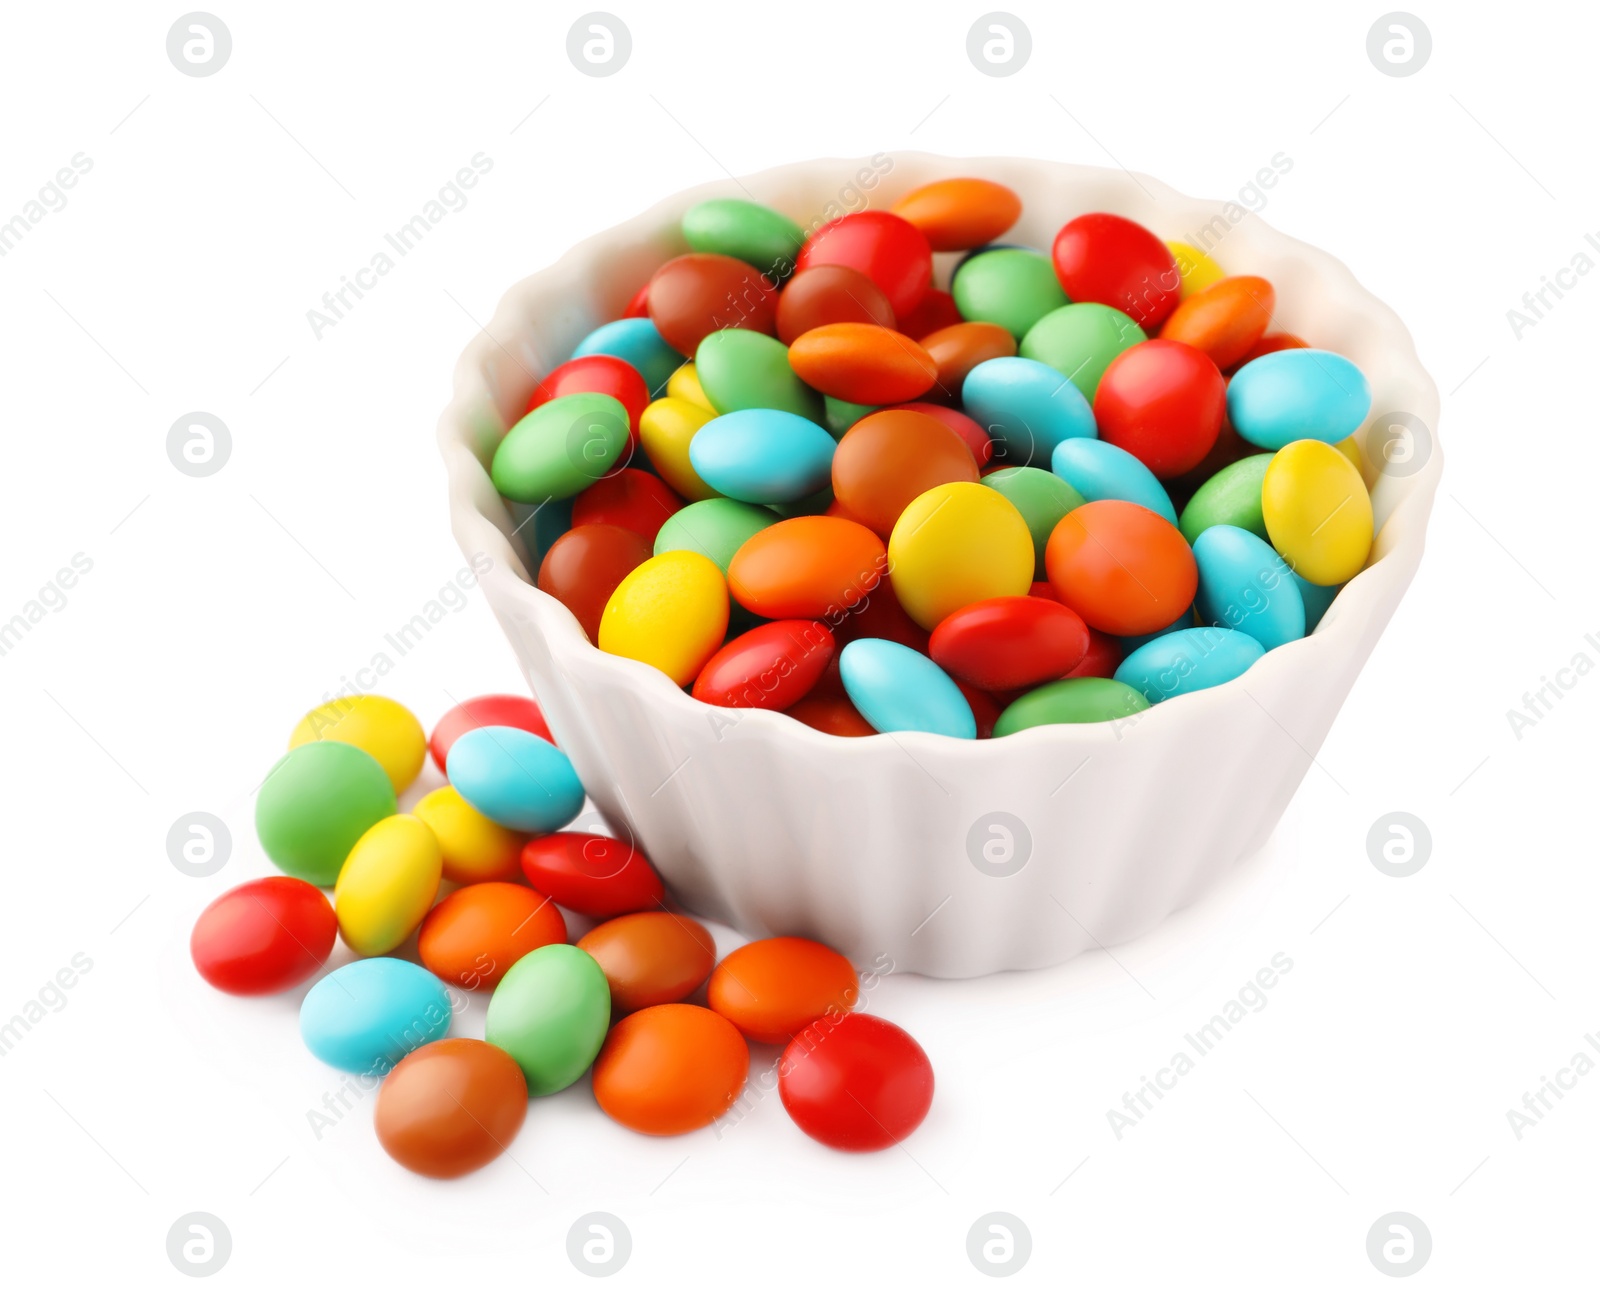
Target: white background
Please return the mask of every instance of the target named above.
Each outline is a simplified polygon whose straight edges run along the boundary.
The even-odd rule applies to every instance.
[[[164,51],[178,5],[10,6],[0,40],[1,222],[82,152],[93,168],[0,262],[0,411],[7,439],[0,620],[20,611],[76,552],[94,566],[0,663],[7,770],[0,1020],[19,1010],[80,951],[94,966],[0,1063],[6,1283],[185,1285],[165,1254],[168,1228],[189,1210],[220,1217],[234,1248],[213,1286],[365,1285],[498,1276],[509,1285],[588,1286],[565,1256],[566,1230],[586,1211],[615,1213],[632,1231],[633,1256],[615,1284],[985,1285],[964,1251],[974,1219],[1005,1210],[1028,1225],[1034,1249],[1015,1285],[1337,1287],[1385,1284],[1366,1256],[1367,1229],[1390,1210],[1419,1215],[1435,1246],[1417,1285],[1502,1286],[1590,1276],[1600,1073],[1587,1075],[1519,1142],[1505,1114],[1600,1032],[1594,949],[1593,729],[1600,679],[1582,678],[1553,713],[1516,739],[1505,714],[1600,633],[1593,565],[1595,324],[1600,285],[1587,278],[1519,341],[1505,314],[1600,229],[1591,133],[1599,14],[1572,6],[1431,6],[1432,61],[1410,78],[1380,76],[1364,51],[1378,5],[1024,5],[1034,54],[1014,77],[980,76],[964,52],[977,4],[621,5],[634,53],[615,77],[580,76],[564,52],[578,5],[226,5],[232,58],[210,78],[180,76]],[[904,1149],[856,1159],[812,1145],[768,1096],[735,1128],[654,1142],[608,1122],[582,1085],[532,1105],[513,1157],[444,1186],[405,1174],[376,1145],[369,1096],[318,1141],[305,1116],[338,1081],[298,1040],[298,997],[240,1002],[206,989],[186,959],[192,919],[221,890],[269,870],[253,837],[253,791],[299,715],[368,661],[464,564],[449,535],[433,431],[456,356],[507,286],[585,236],[687,185],[805,157],[913,149],[1127,165],[1201,196],[1228,197],[1279,151],[1294,159],[1263,213],[1276,227],[1333,251],[1407,320],[1444,396],[1445,477],[1422,570],[1271,843],[1208,899],[1144,940],[1046,972],[959,983],[891,978],[866,1001],[924,1043],[940,1082],[933,1113]],[[429,726],[456,696],[522,686],[509,650],[476,592],[384,680]],[[1295,965],[1254,1013],[1119,1142],[1106,1115],[1278,951]],[[413,254],[319,340],[305,314],[480,151],[494,168]],[[1432,831],[1432,860],[1409,879],[1379,874],[1364,841],[1374,819],[1396,809],[1420,815]],[[235,852],[220,874],[197,880],[168,863],[167,828],[196,809],[228,822]],[[166,459],[167,428],[193,409],[222,418],[234,449],[216,476],[187,478]],[[456,1030],[481,1035],[481,1005]]]

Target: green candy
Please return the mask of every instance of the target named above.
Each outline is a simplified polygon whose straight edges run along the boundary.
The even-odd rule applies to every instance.
[[[1045,552],[1050,536],[1058,522],[1070,511],[1085,504],[1086,500],[1072,485],[1049,471],[1033,467],[1013,467],[994,471],[982,478],[981,483],[999,492],[1011,502],[1023,516],[1033,539],[1036,560],[1034,577],[1036,581],[1045,579]]]
[[[487,1008],[485,1040],[508,1053],[522,1068],[531,1097],[552,1094],[576,1082],[588,1068],[603,1045],[610,1019],[611,1001],[607,978],[594,957],[571,944],[549,944],[529,952],[512,965],[495,989]]]
[[[831,484],[811,495],[789,502],[768,504],[768,508],[784,519],[824,514],[835,499]]]
[[[1061,372],[1092,402],[1104,371],[1111,361],[1128,348],[1147,339],[1146,333],[1127,315],[1112,307],[1096,303],[1078,303],[1063,306],[1043,316],[1022,336],[1019,347],[1020,356],[1043,362]]]
[[[780,280],[792,273],[795,259],[805,239],[805,233],[798,224],[771,208],[744,199],[720,198],[702,202],[689,209],[682,218],[681,226],[684,237],[694,251],[722,254],[741,260]]]
[[[260,788],[256,806],[256,829],[263,849],[279,870],[320,887],[333,886],[352,847],[371,826],[397,812],[397,800],[389,775],[371,755],[353,745],[328,740],[308,743],[293,749],[277,762]]]
[[[1197,489],[1179,516],[1179,529],[1191,545],[1202,531],[1215,525],[1225,524],[1244,529],[1270,543],[1263,516],[1262,491],[1264,476],[1275,455],[1270,452],[1246,457],[1219,470]]]
[[[1043,685],[1018,698],[1004,710],[994,726],[993,736],[997,738],[1039,725],[1096,723],[1127,718],[1151,707],[1144,695],[1127,684],[1109,678],[1086,677],[1063,679]]]
[[[719,497],[692,503],[676,512],[664,522],[655,539],[653,554],[658,556],[668,551],[685,550],[697,552],[711,560],[726,574],[734,554],[750,537],[777,522],[778,517],[767,507]]]
[[[830,396],[824,396],[824,425],[836,440],[841,438],[850,427],[870,413],[877,411],[877,406],[847,402]]]
[[[750,330],[728,328],[710,333],[699,343],[694,362],[703,392],[719,414],[754,408],[781,409],[820,423],[823,415],[823,397],[801,380],[790,367],[787,347],[775,338]]]
[[[950,287],[956,306],[964,320],[994,323],[1003,327],[1020,339],[1043,317],[1067,304],[1067,298],[1060,285],[1050,258],[1026,249],[1004,248],[975,255],[959,268]]]
[[[617,461],[629,443],[629,418],[624,405],[613,396],[596,393],[576,393],[553,399],[530,412],[510,429],[495,452],[491,470],[492,480],[499,493],[515,502],[534,504],[574,496],[605,475]]]

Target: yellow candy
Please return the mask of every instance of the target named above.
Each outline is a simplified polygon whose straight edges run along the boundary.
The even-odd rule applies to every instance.
[[[1031,533],[1019,510],[998,491],[976,483],[958,482],[937,486],[914,499],[895,523],[888,545],[891,583],[897,599],[913,620],[929,631],[956,609],[990,597],[1028,594],[1036,561]]]
[[[668,397],[684,400],[715,414],[715,409],[704,392],[699,380],[695,364],[691,361],[683,364],[673,372],[668,381],[666,391]]]
[[[693,681],[707,660],[724,643],[729,611],[727,583],[720,568],[706,556],[685,549],[657,554],[631,571],[615,589],[601,617],[598,647],[604,651],[654,665],[683,687]]]
[[[1181,275],[1180,301],[1210,286],[1226,276],[1223,270],[1209,255],[1191,245],[1179,242],[1167,242],[1167,247],[1174,255]]]
[[[1352,463],[1359,472],[1362,468],[1361,450],[1356,435],[1352,435],[1335,445]]]
[[[430,827],[437,839],[442,856],[443,878],[458,884],[516,880],[520,873],[520,855],[528,836],[505,828],[485,817],[470,805],[453,786],[446,785],[429,792],[414,808],[414,815]]]
[[[332,740],[353,745],[368,753],[384,768],[397,794],[408,787],[419,773],[426,752],[426,738],[421,725],[411,712],[397,702],[382,696],[369,694],[338,698],[311,710],[294,728],[288,745],[292,749],[317,740]]]
[[[1300,440],[1279,449],[1264,474],[1261,505],[1268,535],[1274,547],[1296,573],[1311,583],[1326,586],[1342,584],[1363,569],[1372,545],[1374,522],[1371,501],[1359,471],[1338,447],[1314,440]]]
[[[696,431],[716,415],[713,410],[685,398],[670,395],[650,403],[640,416],[639,435],[642,446],[661,477],[673,490],[691,502],[721,496],[702,480],[689,462],[689,443]]]
[[[364,956],[383,955],[405,942],[431,908],[441,880],[442,862],[439,844],[430,827],[413,815],[394,815],[379,821],[365,832],[348,854],[335,885],[335,910],[341,937],[356,954]]]

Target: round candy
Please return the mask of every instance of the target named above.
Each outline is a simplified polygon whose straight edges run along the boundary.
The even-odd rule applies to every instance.
[[[575,817],[582,808],[585,792],[567,755],[544,739],[515,727],[485,726],[463,733],[454,743],[447,758],[447,775],[464,799],[487,818],[509,829],[540,833],[554,831]]]
[[[457,739],[468,730],[483,726],[509,726],[524,730],[547,740],[554,740],[536,701],[526,696],[506,694],[491,694],[468,699],[449,710],[437,722],[429,739],[429,751],[434,764],[441,772],[445,772],[449,750]]]
[[[818,619],[831,624],[880,585],[889,563],[883,540],[865,526],[852,520],[829,516],[805,516],[781,521],[752,536],[734,556],[728,567],[728,586],[737,602],[755,614],[774,619]]]
[[[1110,678],[1126,652],[1118,638],[1090,627],[1090,645],[1082,660],[1067,674],[1067,678],[1101,677]]]
[[[1049,537],[1062,517],[1087,500],[1084,496],[1058,474],[1032,466],[1005,468],[989,472],[981,479],[984,485],[1001,493],[1018,509],[1028,526],[1034,547],[1034,579],[1044,579],[1046,567],[1045,560]],[[1056,448],[1058,454],[1069,443],[1095,444],[1097,440],[1066,440]]]
[[[996,490],[977,484],[958,482],[938,486],[920,495],[903,511],[892,532],[888,548],[890,579],[899,602],[915,622],[930,632],[946,615],[972,602],[996,596],[1025,595],[1032,581],[1034,550],[1031,532],[1019,509]]]
[[[485,1040],[505,1051],[519,1064],[532,1097],[554,1093],[576,1082],[593,1061],[604,1040],[610,1016],[609,990],[603,971],[587,952],[568,944],[547,944],[519,958],[502,977],[489,1002],[485,1024]]]
[[[834,654],[834,635],[824,624],[811,620],[788,619],[762,624],[728,642],[709,660],[693,684],[693,698],[722,707],[782,710],[805,696],[826,669]]]
[[[601,325],[582,339],[572,352],[574,358],[592,354],[609,354],[625,360],[641,374],[653,396],[662,390],[673,373],[684,361],[684,356],[667,344],[649,317],[629,317]]]
[[[1133,346],[1109,363],[1094,399],[1094,416],[1101,439],[1135,456],[1160,479],[1174,478],[1196,467],[1213,447],[1223,423],[1228,388],[1215,364],[1200,351],[1174,341],[1156,338]]]
[[[1021,214],[1021,200],[1013,190],[989,180],[963,177],[935,181],[918,187],[898,200],[890,210],[919,228],[935,252],[964,250],[996,240],[1012,226]]]
[[[749,1065],[748,1046],[733,1025],[709,1009],[670,1002],[627,1015],[614,1026],[594,1064],[593,1089],[597,1103],[610,1118],[638,1133],[673,1136],[709,1125],[730,1108],[744,1087]]]
[[[1049,542],[1046,559],[1049,580],[1062,602],[1076,611],[1092,627],[1121,636],[1154,631],[1168,625],[1192,603],[1198,577],[1192,552],[1175,526],[1142,506],[1119,500],[1101,500],[1076,508],[1059,523]]]
[[[1097,436],[1094,414],[1084,394],[1057,370],[1032,358],[1013,357],[988,360],[972,368],[962,387],[964,410],[986,429],[995,445],[994,459],[1004,466],[1036,465],[1047,470],[1055,446],[1067,438]]]
[[[795,275],[782,291],[777,308],[776,322],[778,339],[790,347],[804,333],[828,324],[847,322],[878,325],[889,328],[896,327],[895,315],[887,297],[877,285],[863,273],[843,265],[819,265]]]
[[[331,740],[353,745],[369,753],[382,765],[398,794],[414,781],[421,767],[425,751],[425,740],[421,725],[411,712],[393,700],[374,694],[359,694],[331,700],[308,713],[296,726],[290,736],[290,749],[318,740]]]
[[[813,693],[785,711],[786,715],[814,729],[827,734],[850,738],[870,736],[877,733],[847,698],[841,695]]]
[[[1178,305],[1181,279],[1172,251],[1149,230],[1131,220],[1110,213],[1091,213],[1073,219],[1058,232],[1051,253],[1061,286],[1072,301],[1106,304],[1126,313],[1145,330],[1160,326]]]
[[[597,643],[603,651],[647,663],[667,674],[678,686],[688,686],[725,638],[728,619],[728,586],[721,570],[708,558],[694,551],[676,550],[653,556],[629,574],[612,595],[602,617]]]
[[[897,316],[897,326],[900,331],[911,338],[920,340],[933,332],[960,322],[962,318],[951,294],[937,288],[930,288],[919,302],[909,313]]]
[[[862,272],[883,290],[897,316],[905,316],[918,304],[931,285],[931,250],[925,236],[905,219],[887,212],[867,210],[848,214],[822,226],[805,244],[796,260],[799,271],[823,264],[841,264]]]
[[[433,904],[442,876],[442,858],[436,837],[427,825],[412,815],[393,815],[376,823],[356,842],[340,871],[335,890],[335,908],[341,937],[356,954],[364,956],[384,955],[401,944],[416,929]]]
[[[676,257],[660,267],[650,280],[648,299],[649,316],[666,343],[682,354],[693,354],[701,341],[714,330],[739,329],[774,335],[778,292],[769,279],[743,261],[724,255],[696,252]]]
[[[827,1014],[844,1013],[854,1007],[859,993],[857,976],[848,959],[818,942],[798,937],[774,937],[750,942],[729,953],[713,970],[706,993],[710,1007],[733,1023],[746,1038],[763,1043],[784,1044],[811,1022]]]
[[[607,976],[614,1013],[627,1013],[643,1008],[682,1001],[703,984],[715,965],[715,942],[705,927],[694,920],[664,911],[649,911],[625,915],[599,924],[578,941],[578,947],[591,954]]]
[[[1053,473],[1067,482],[1087,500],[1119,499],[1143,506],[1175,525],[1178,518],[1166,489],[1144,463],[1127,451],[1106,441],[1080,438],[1064,441],[1057,446],[1051,461]]]
[[[538,589],[556,598],[574,615],[591,644],[597,641],[604,608],[618,585],[652,554],[652,543],[634,528],[588,523],[571,529],[552,544],[541,563],[537,578]]]
[[[1141,693],[1124,683],[1104,676],[1075,675],[1042,685],[1015,700],[1004,710],[995,726],[993,735],[997,738],[1039,725],[1095,723],[1125,719],[1147,709],[1151,706]]]
[[[520,861],[524,875],[533,886],[567,908],[590,918],[607,919],[623,914],[659,908],[665,895],[661,880],[644,854],[621,839],[592,833],[562,832],[527,841]]]
[[[468,884],[512,878],[519,874],[519,862],[524,836],[494,823],[473,808],[453,786],[445,785],[432,791],[417,803],[412,813],[433,831],[440,847],[443,878],[453,883]]]
[[[670,395],[649,404],[641,416],[639,433],[641,442],[651,465],[674,492],[691,502],[716,496],[715,491],[700,478],[693,468],[688,455],[689,445],[698,429],[716,414],[709,406]]]
[[[726,413],[704,424],[690,444],[690,460],[696,472],[723,495],[751,503],[793,502],[811,495],[827,483],[835,445],[832,435],[814,421],[783,410],[760,408]]]
[[[1240,362],[1265,333],[1275,308],[1275,294],[1271,283],[1259,276],[1244,275],[1226,278],[1184,300],[1160,329],[1160,337],[1189,345],[1206,353],[1219,369],[1228,369]]]
[[[1180,301],[1212,285],[1226,275],[1219,265],[1205,252],[1191,245],[1179,242],[1168,241],[1166,245],[1173,255],[1181,279]]]
[[[1018,350],[1020,356],[1047,364],[1072,382],[1088,401],[1094,399],[1106,368],[1119,354],[1146,339],[1146,334],[1127,314],[1103,304],[1086,302],[1067,305],[1044,316],[1022,338]]]
[[[736,329],[726,329],[707,336],[695,353],[695,366],[704,395],[719,414],[754,409],[776,409],[817,422],[823,414],[823,398],[797,377],[790,365],[788,348],[774,337]]]
[[[384,1150],[404,1168],[431,1178],[454,1178],[475,1171],[496,1158],[518,1134],[526,1114],[528,1095],[526,1082],[514,1059],[494,1046],[473,1038],[446,1038],[424,1046],[405,1056],[380,1086],[374,1107],[374,1129]]]
[[[616,471],[588,487],[573,499],[572,522],[574,528],[598,524],[613,525],[634,531],[652,544],[662,524],[685,504],[658,476],[642,470],[625,468]]]
[[[970,704],[954,680],[930,658],[907,646],[877,638],[861,638],[846,645],[840,655],[840,674],[850,701],[877,732],[920,731],[965,739],[977,739],[977,726]]]
[[[537,384],[524,410],[526,414],[552,399],[575,393],[596,393],[609,395],[617,399],[626,409],[631,433],[637,439],[640,416],[651,398],[644,379],[630,363],[613,355],[591,354],[569,360],[554,369]]]
[[[674,371],[666,384],[665,397],[682,401],[711,412],[715,411],[701,384],[695,363],[691,361],[685,363]]]
[[[951,283],[952,296],[963,320],[987,323],[1001,327],[1019,341],[1039,320],[1068,303],[1049,260],[1035,251],[1007,247],[968,259],[956,270]]]
[[[202,910],[190,938],[191,957],[202,978],[215,988],[236,995],[265,995],[288,989],[311,977],[327,961],[337,930],[337,921],[325,894],[305,881],[285,876],[274,876],[248,881],[224,893]]]
[[[424,968],[404,960],[382,957],[352,961],[316,982],[302,1001],[299,1020],[302,1037],[313,1054],[326,1064],[351,1072],[383,1076],[406,1054],[447,1034],[453,1013],[444,984]]]
[[[1133,651],[1118,667],[1115,678],[1139,691],[1152,704],[1180,695],[1222,684],[1243,674],[1264,652],[1260,643],[1251,636],[1227,627],[1210,626],[1189,628],[1164,634]]]
[[[461,888],[440,901],[423,919],[418,936],[418,953],[424,965],[443,981],[466,990],[495,988],[513,964],[540,946],[566,942],[567,931],[564,919],[550,897],[517,882],[484,882]]]
[[[934,662],[955,678],[987,691],[1010,691],[1061,678],[1083,657],[1089,646],[1089,631],[1081,618],[1065,605],[1028,594],[976,602],[952,613],[931,634],[929,652]]]
[[[922,338],[922,346],[935,363],[937,371],[936,386],[941,398],[959,399],[966,376],[980,363],[995,358],[1015,356],[1017,349],[1016,341],[1008,330],[996,324],[983,322],[962,322],[933,332]]]
[[[1365,420],[1372,403],[1369,383],[1359,369],[1345,357],[1324,350],[1287,349],[1259,358],[1237,370],[1227,388],[1227,410],[1234,427],[1248,443],[1271,451],[1297,440],[1316,440],[1336,445],[1356,432]]]
[[[255,816],[257,832],[265,853],[281,871],[321,887],[332,886],[352,846],[374,823],[395,813],[397,804],[393,785],[382,765],[359,747],[334,741],[316,741],[293,749],[276,763],[259,790]]]
[[[873,405],[849,402],[824,395],[824,425],[837,440],[859,420],[876,410]]]
[[[831,466],[834,496],[850,515],[886,538],[907,505],[922,493],[938,485],[957,481],[978,482],[978,469],[966,441],[940,421],[919,411],[885,410],[868,415],[853,425],[839,441]]]
[[[1261,538],[1267,537],[1262,510],[1262,482],[1274,454],[1263,453],[1246,457],[1219,470],[1194,492],[1179,518],[1179,529],[1192,545],[1205,529],[1216,524],[1227,524],[1244,529]]]
[[[802,1131],[818,1142],[843,1151],[876,1151],[905,1140],[922,1123],[931,1105],[934,1091],[933,1070],[925,1052],[904,1030],[876,1016],[854,1013],[817,1020],[788,1045],[779,1066],[779,1093],[785,1109]]]
[[[1364,567],[1372,545],[1374,520],[1371,501],[1359,471],[1339,449],[1315,440],[1301,440],[1278,450],[1263,476],[1262,489],[1263,518],[1271,543],[1297,574],[1315,584],[1326,586],[1345,583]]]
[[[772,208],[748,200],[733,198],[715,198],[700,202],[684,213],[680,224],[684,237],[692,250],[739,259],[777,280],[789,270],[804,241],[804,231],[797,223]]]
[[[1203,622],[1244,631],[1268,650],[1304,636],[1306,628],[1304,600],[1286,562],[1267,542],[1243,529],[1221,523],[1205,529],[1192,544],[1199,577],[1195,606]]]
[[[609,473],[630,444],[628,413],[623,404],[608,394],[579,393],[561,396],[537,407],[509,430],[495,452],[490,472],[497,491],[511,500],[531,505],[573,496]]]
[[[1299,337],[1289,333],[1267,333],[1239,360],[1238,366],[1241,367],[1257,358],[1286,349],[1303,349],[1310,348],[1309,344]]]
[[[986,430],[964,412],[935,403],[915,401],[882,409],[878,411],[910,411],[923,413],[936,419],[958,434],[966,444],[980,470],[989,464],[994,452],[994,444]]]
[[[624,308],[622,318],[628,320],[648,317],[648,281],[634,293]]]
[[[710,559],[725,573],[735,553],[751,536],[778,522],[777,518],[769,508],[725,498],[712,498],[689,505],[669,519],[657,534],[654,554],[683,550],[696,552]]]
[[[792,368],[803,381],[831,397],[869,405],[904,402],[921,396],[933,386],[939,370],[935,361],[919,343],[890,328],[863,322],[834,322],[801,334],[790,346],[789,356]]]

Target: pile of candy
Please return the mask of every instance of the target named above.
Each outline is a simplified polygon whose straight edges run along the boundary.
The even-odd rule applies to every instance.
[[[806,1135],[837,1149],[863,1151],[887,1147],[915,1131],[931,1105],[934,1075],[925,1053],[903,1029],[856,1011],[861,981],[845,957],[813,941],[784,936],[746,943],[717,962],[712,935],[700,923],[668,909],[663,884],[646,856],[626,842],[603,835],[562,831],[581,812],[586,792],[532,700],[503,694],[472,699],[447,712],[426,740],[417,718],[393,700],[367,695],[331,701],[306,715],[258,793],[256,824],[263,850],[285,875],[248,881],[221,896],[202,912],[190,937],[193,962],[207,983],[238,996],[291,990],[323,970],[338,936],[358,958],[321,978],[303,998],[299,1023],[307,1047],[321,1060],[376,1085],[375,1126],[385,1151],[418,1174],[449,1178],[479,1168],[504,1151],[523,1123],[529,1098],[564,1090],[592,1069],[593,1096],[606,1115],[637,1132],[666,1136],[705,1127],[729,1111],[746,1087],[752,1042],[785,1046],[775,1068],[779,1100]],[[484,1040],[451,1037],[451,989],[490,992]],[[450,780],[399,814],[397,797],[416,781],[428,753]],[[594,925],[572,945],[564,909]],[[416,960],[396,956],[414,937]],[[705,1005],[686,1002],[704,987]]]
[[[780,212],[737,198],[702,202],[682,217],[689,252],[662,264],[619,319],[597,328],[537,388],[493,456],[492,480],[508,502],[533,509],[539,588],[563,602],[599,649],[652,664],[707,704],[777,710],[833,735],[918,730],[969,738],[1002,735],[1045,723],[1107,721],[1239,676],[1263,653],[1312,631],[1341,586],[1367,563],[1374,519],[1353,436],[1370,412],[1369,383],[1351,361],[1271,329],[1275,289],[1258,275],[1227,276],[1208,255],[1111,213],[1080,214],[1060,228],[1050,253],[996,243],[1021,214],[1017,194],[988,180],[956,177],[917,188],[888,211],[859,210],[807,232]],[[947,292],[934,285],[935,253],[957,253]]]

